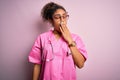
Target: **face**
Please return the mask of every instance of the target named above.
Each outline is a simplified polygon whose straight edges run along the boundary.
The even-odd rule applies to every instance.
[[[53,19],[52,23],[54,27],[55,30],[59,32],[60,32],[60,29],[59,28],[61,23],[65,25],[67,25],[67,20],[69,16],[67,13],[68,12],[66,12],[62,9],[57,9],[53,15]]]

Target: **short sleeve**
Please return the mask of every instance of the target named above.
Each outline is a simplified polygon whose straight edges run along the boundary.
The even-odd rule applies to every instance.
[[[38,36],[35,42],[34,43],[34,44],[31,51],[30,52],[29,57],[28,55],[29,62],[34,63],[41,64],[41,45],[40,36]]]
[[[87,57],[87,52],[84,44],[82,40],[79,36],[77,36],[76,41],[75,41],[78,49],[83,56],[84,56],[85,60],[87,60],[88,56]]]

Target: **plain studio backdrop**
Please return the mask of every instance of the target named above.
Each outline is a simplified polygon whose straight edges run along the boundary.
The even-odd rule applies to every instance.
[[[53,1],[57,2],[65,7],[68,12],[70,16],[68,22],[68,26],[71,32],[73,32],[77,34],[81,37],[85,44],[88,52],[88,59],[85,64],[85,66],[81,69],[77,69],[77,80],[120,80],[120,60],[119,62],[120,56],[120,0],[0,0],[0,80],[32,80],[32,72],[33,66],[32,64],[28,62],[28,56],[34,42],[36,38],[39,34],[49,30],[50,28],[49,24],[44,23],[41,19],[40,16],[40,12],[42,7],[48,2]]]

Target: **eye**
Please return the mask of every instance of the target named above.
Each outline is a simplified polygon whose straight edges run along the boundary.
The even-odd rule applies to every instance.
[[[67,14],[63,14],[62,16],[59,14],[57,14],[52,17],[55,19],[59,19],[63,18],[64,19],[68,19],[69,15]]]
[[[61,16],[60,15],[56,15],[55,14],[54,19],[60,19]]]
[[[63,15],[62,18],[64,19],[68,19],[69,17],[69,15]]]
[[[64,19],[69,17],[69,15],[63,15],[63,17]]]

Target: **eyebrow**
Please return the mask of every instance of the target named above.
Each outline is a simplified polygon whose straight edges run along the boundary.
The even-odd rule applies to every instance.
[[[62,14],[63,15],[67,14],[67,12],[66,12]],[[61,14],[53,14],[55,15],[59,15]]]

